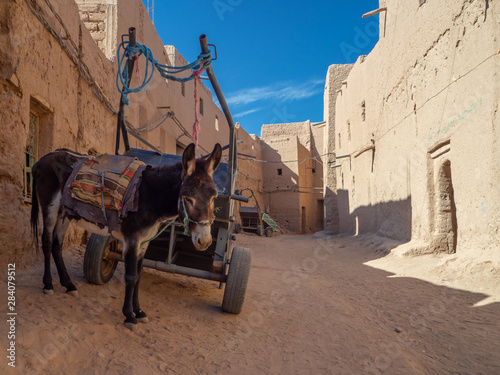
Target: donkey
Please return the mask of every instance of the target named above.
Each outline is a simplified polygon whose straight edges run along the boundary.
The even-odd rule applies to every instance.
[[[138,188],[138,212],[130,212],[121,222],[118,230],[111,233],[115,239],[122,241],[125,267],[125,297],[122,311],[126,318],[124,322],[128,328],[134,329],[138,321],[148,322],[147,314],[141,310],[139,302],[139,285],[141,277],[144,256],[147,246],[146,241],[154,236],[162,225],[178,215],[185,224],[196,250],[204,251],[212,244],[211,227],[214,216],[214,200],[217,195],[217,189],[212,177],[220,162],[222,151],[221,145],[217,143],[209,156],[195,160],[195,147],[192,143],[184,150],[182,161],[173,166],[147,167],[142,174],[142,179]],[[50,268],[50,254],[52,254],[61,282],[68,293],[77,293],[77,288],[72,282],[65,267],[62,255],[62,246],[64,237],[71,219],[68,215],[68,210],[61,203],[62,193],[78,159],[89,157],[66,149],[60,149],[43,156],[33,167],[33,198],[31,216],[31,225],[38,249],[38,227],[39,205],[41,209],[43,221],[42,243],[45,265],[43,280],[44,292],[48,294],[54,293]],[[90,232],[109,235],[107,227],[102,229],[82,218],[76,217],[77,223]]]

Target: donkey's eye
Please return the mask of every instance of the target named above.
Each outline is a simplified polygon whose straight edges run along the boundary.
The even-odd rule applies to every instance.
[[[188,197],[184,197],[185,201],[191,205],[195,205],[193,204],[195,203],[193,198]]]

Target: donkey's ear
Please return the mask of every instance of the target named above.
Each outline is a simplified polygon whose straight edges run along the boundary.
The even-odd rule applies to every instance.
[[[214,171],[216,170],[219,165],[221,159],[222,153],[222,148],[220,144],[216,143],[212,152],[210,156],[207,158],[205,166],[206,172],[211,176],[213,176]]]
[[[186,148],[183,153],[182,158],[183,174],[183,179],[190,176],[195,170],[195,147],[194,143],[190,143]]]

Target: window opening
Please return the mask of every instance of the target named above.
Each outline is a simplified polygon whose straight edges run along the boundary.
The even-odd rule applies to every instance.
[[[203,99],[201,98],[199,98],[199,111],[202,116],[204,113]]]

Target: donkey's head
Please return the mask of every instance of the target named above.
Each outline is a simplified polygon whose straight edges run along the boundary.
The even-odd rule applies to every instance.
[[[186,226],[186,230],[190,232],[193,244],[197,250],[202,251],[207,249],[212,244],[211,225],[214,219],[214,201],[217,196],[217,188],[213,180],[213,173],[217,168],[221,159],[222,151],[221,145],[217,143],[209,156],[203,159],[195,160],[195,148],[194,144],[190,144],[184,151],[182,159],[182,183],[179,196],[178,207],[180,218]]]

